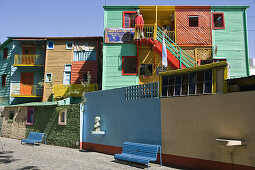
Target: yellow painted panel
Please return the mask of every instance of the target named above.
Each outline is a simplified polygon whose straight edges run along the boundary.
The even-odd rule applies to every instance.
[[[148,76],[144,77],[145,76],[140,76],[140,72],[139,75],[139,84],[143,84],[155,82],[159,82],[159,76],[157,74],[157,67],[162,67],[162,58],[158,53],[154,52],[154,50],[149,46],[139,46],[139,69],[141,64],[152,64],[152,76]],[[167,68],[168,71],[172,69],[169,65]],[[155,58],[154,56],[155,54]]]
[[[61,84],[57,84],[53,86],[53,90],[54,98],[59,98],[72,96],[73,97],[81,97],[83,92],[85,91],[86,92],[96,91],[98,89],[98,85],[96,84],[91,84],[87,86],[83,86],[82,84],[75,84],[67,85]]]

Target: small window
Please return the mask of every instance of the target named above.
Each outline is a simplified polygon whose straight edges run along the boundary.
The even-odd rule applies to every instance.
[[[6,86],[7,79],[7,75],[5,74],[4,73],[1,77],[2,81],[2,86]]]
[[[8,48],[5,48],[3,51],[3,59],[7,59],[8,55]]]
[[[8,122],[13,122],[14,121],[14,117],[15,113],[14,111],[9,111],[8,120]]]
[[[45,78],[45,82],[52,82],[52,73],[46,73]]]
[[[222,13],[213,13],[213,29],[225,29],[224,16],[224,14]]]
[[[152,64],[141,64],[140,67],[140,76],[151,76],[152,74]]]
[[[189,95],[195,95],[196,93],[196,81],[197,77],[196,79],[196,73],[192,73],[190,74],[189,75]]]
[[[175,79],[175,87],[174,96],[180,96],[181,94],[181,90],[182,80],[182,76],[176,76]]]
[[[71,71],[71,69],[72,65],[70,64],[65,64],[65,70],[63,71]]]
[[[48,41],[47,44],[47,49],[54,49],[54,41]]]
[[[66,125],[66,118],[67,110],[61,110],[60,112],[59,110],[59,114],[58,125]]]
[[[204,78],[205,76],[204,81],[204,94],[208,94],[212,93],[212,70],[209,70],[205,71],[205,75]]]
[[[34,108],[28,108],[27,111],[27,116],[26,125],[33,125],[34,121]]]
[[[135,27],[135,23],[136,11],[124,11],[123,14],[123,28],[133,28]]]
[[[198,16],[189,16],[189,27],[199,27],[199,25]]]
[[[66,49],[73,49],[73,41],[69,41],[67,42],[66,43]]]
[[[122,59],[122,75],[137,75],[137,60],[136,56],[123,56]]]

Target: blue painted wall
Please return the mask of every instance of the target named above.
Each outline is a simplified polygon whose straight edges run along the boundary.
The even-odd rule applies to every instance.
[[[117,89],[100,91],[87,93],[86,96],[86,101],[85,110],[83,116],[83,131],[82,140],[83,142],[96,143],[106,145],[116,146],[121,147],[124,141],[138,142],[142,143],[157,144],[161,144],[161,125],[160,102],[160,98],[153,98],[134,100],[125,100],[125,88],[119,88]],[[106,135],[104,135],[101,139],[97,140],[97,138],[91,134],[94,124],[94,119],[97,115],[101,117],[100,125],[101,123],[101,130],[106,131]]]
[[[11,58],[13,54],[13,42],[11,41],[5,45],[2,46],[0,50],[0,105],[7,105],[9,104],[10,88],[10,84],[11,66],[11,62],[12,58]],[[1,79],[2,74],[7,74],[6,85],[4,88],[2,85],[2,77]],[[3,50],[4,48],[8,48],[8,54],[7,59],[3,59],[3,55],[4,51]]]

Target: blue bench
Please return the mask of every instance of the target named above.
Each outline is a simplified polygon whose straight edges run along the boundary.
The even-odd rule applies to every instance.
[[[46,136],[46,134],[47,133],[40,133],[34,132],[30,132],[27,139],[22,139],[21,142],[22,144],[22,142],[30,144],[34,144],[34,146],[37,142],[38,144],[42,142],[44,135]],[[45,145],[46,143],[46,138],[45,136]]]
[[[123,144],[122,153],[120,154],[115,154],[114,157],[115,160],[121,160],[133,162],[143,164],[147,164],[149,170],[149,163],[150,161],[154,161],[154,163],[157,159],[158,151],[160,154],[160,163],[161,167],[162,165],[161,146],[159,145],[144,144],[138,143],[128,142],[124,142]]]

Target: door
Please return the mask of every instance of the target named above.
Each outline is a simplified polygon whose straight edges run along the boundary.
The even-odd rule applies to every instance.
[[[22,55],[23,53],[22,58],[22,64],[29,64],[27,65],[35,64],[35,46],[31,45],[23,45],[23,50]]]
[[[33,83],[34,77],[33,73],[21,73],[21,77],[20,90],[20,95],[33,95]]]

